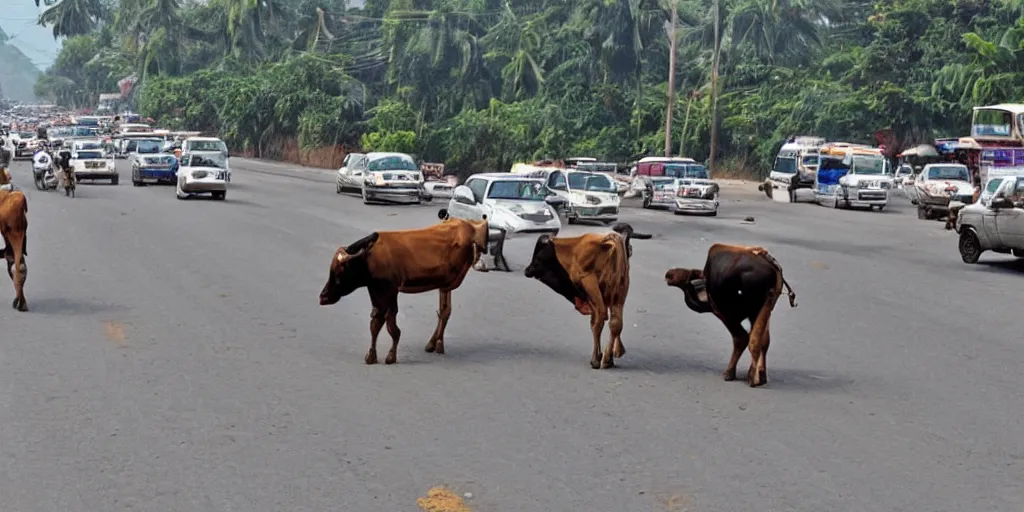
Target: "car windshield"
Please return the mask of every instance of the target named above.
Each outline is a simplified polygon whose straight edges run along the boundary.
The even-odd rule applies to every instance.
[[[157,153],[161,152],[162,142],[157,140],[138,140],[136,146],[136,152],[146,154],[150,154]]]
[[[377,158],[368,162],[368,171],[383,171],[387,170],[410,171],[415,171],[419,170],[414,161],[409,156],[400,156],[396,155]]]
[[[160,156],[148,156],[144,159],[147,164],[162,165],[170,165],[174,162],[174,157],[167,155],[162,155]]]
[[[854,156],[853,161],[855,172],[856,174],[871,175],[880,175],[884,173],[885,167],[885,161],[883,157],[879,156]]]
[[[226,151],[226,146],[224,142],[217,140],[213,141],[189,141],[189,151],[208,151],[212,152],[217,151]]]
[[[588,191],[605,192],[616,192],[617,190],[610,178],[606,175],[597,173],[579,172],[569,172],[568,177],[569,189]]]
[[[36,133],[30,132],[24,132],[24,131],[18,133],[21,139],[30,139],[34,137]]]
[[[965,166],[935,166],[928,169],[928,178],[938,180],[951,180],[970,181],[970,178],[968,170]]]
[[[675,179],[653,179],[652,184],[654,190],[666,190],[675,188]]]
[[[499,180],[493,182],[488,193],[487,197],[493,199],[539,201],[544,200],[546,196],[546,191],[542,182],[535,180]]]
[[[803,165],[808,166],[813,166],[818,165],[818,161],[819,159],[818,155],[806,155],[802,157],[802,161]]]
[[[224,169],[226,166],[225,159],[219,155],[213,155],[206,154],[202,155],[192,155],[190,165],[192,167],[212,167]]]
[[[708,173],[706,167],[700,164],[666,164],[664,167],[666,176],[685,178],[695,178],[708,179]]]
[[[94,159],[103,159],[103,155],[101,151],[97,150],[85,150],[77,152],[77,159],[81,160]]]
[[[792,157],[777,157],[773,170],[774,172],[786,174],[796,174],[796,159]]]

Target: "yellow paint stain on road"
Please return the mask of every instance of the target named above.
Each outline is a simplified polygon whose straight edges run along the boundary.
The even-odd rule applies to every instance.
[[[827,264],[823,262],[819,261],[813,261],[810,263],[810,267],[816,269],[822,270],[826,270],[829,268]]]
[[[673,494],[662,499],[661,504],[666,508],[664,509],[673,512],[690,512],[693,502],[692,497],[687,493],[684,494]]]
[[[124,324],[120,322],[108,321],[105,324],[105,334],[108,340],[122,347],[126,346]]]
[[[436,487],[429,490],[427,496],[417,500],[418,507],[425,512],[472,512],[471,508],[463,502],[462,498],[457,495],[449,489],[442,487]]]

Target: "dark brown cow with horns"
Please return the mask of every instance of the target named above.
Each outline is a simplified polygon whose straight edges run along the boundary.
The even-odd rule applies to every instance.
[[[750,387],[756,387],[767,383],[766,356],[770,342],[769,324],[771,314],[785,286],[791,307],[796,307],[796,295],[784,278],[780,264],[763,248],[715,244],[709,249],[704,269],[675,268],[668,270],[665,277],[667,284],[683,290],[685,302],[690,309],[699,313],[713,313],[723,322],[733,337],[733,352],[723,376],[726,381],[736,380],[736,366],[743,351],[749,347],[751,362],[747,377]],[[746,319],[752,327],[748,333],[741,324]]]
[[[440,294],[437,326],[425,348],[426,352],[444,354],[444,331],[451,313],[451,292],[461,285],[466,275],[482,253],[486,254],[487,248],[488,224],[485,216],[483,221],[449,219],[435,225],[420,229],[376,232],[346,247],[338,248],[331,261],[329,277],[320,294],[320,305],[332,305],[359,288],[366,287],[369,292],[372,308],[370,326],[371,346],[364,359],[367,364],[377,363],[376,345],[379,332],[386,325],[393,344],[384,364],[396,363],[396,353],[401,333],[396,321],[399,293],[419,293],[438,290]]]
[[[593,350],[590,364],[593,369],[614,367],[614,358],[623,356],[625,351],[621,338],[624,305],[629,289],[629,259],[631,255],[630,238],[649,239],[652,235],[635,233],[629,224],[620,223],[611,227],[615,232],[606,234],[592,233],[570,238],[558,238],[542,234],[536,243],[532,260],[524,273],[528,277],[537,279],[573,303],[579,313],[591,316],[591,325],[593,336]],[[602,355],[600,340],[604,325],[610,318],[611,339]]]

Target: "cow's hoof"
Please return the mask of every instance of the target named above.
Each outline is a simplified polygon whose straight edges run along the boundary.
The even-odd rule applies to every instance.
[[[736,371],[734,370],[727,370],[722,373],[722,378],[726,381],[735,381],[736,379]]]
[[[434,340],[429,340],[424,349],[426,353],[434,353],[436,349],[436,341]]]
[[[375,350],[371,349],[367,353],[364,359],[366,364],[377,364],[377,355]]]
[[[599,354],[596,359],[592,359],[590,362],[590,365],[592,369],[600,369],[601,367],[601,355]]]
[[[609,360],[606,362],[602,361],[601,366],[602,369],[606,369],[615,368],[615,364],[613,360]]]
[[[23,312],[28,312],[27,301],[23,300],[16,299],[12,302],[12,307],[18,311]]]
[[[617,345],[614,350],[613,354],[615,358],[622,358],[626,353],[625,349],[621,345]]]
[[[388,355],[386,356],[385,363],[386,365],[390,365],[395,363],[397,359],[396,352],[397,351],[391,350],[393,351],[389,351]]]
[[[442,355],[445,353],[445,349],[443,340],[438,340],[435,347],[434,353],[438,355]]]

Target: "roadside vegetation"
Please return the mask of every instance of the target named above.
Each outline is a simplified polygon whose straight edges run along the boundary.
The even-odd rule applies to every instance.
[[[673,4],[666,0],[368,0],[363,9],[345,9],[343,0],[112,0],[64,0],[39,20],[66,40],[54,65],[37,82],[36,93],[70,106],[94,108],[98,94],[117,91],[117,81],[135,72],[139,81],[130,98],[132,107],[166,127],[217,132],[233,147],[257,156],[335,167],[346,149],[405,151],[464,172],[508,169],[515,160],[586,155],[621,163],[645,154],[664,155]],[[682,0],[676,6],[678,23],[671,133],[672,152],[703,160],[714,154],[713,168],[719,176],[764,174],[785,136],[810,133],[834,140],[886,144],[891,151],[936,137],[964,134],[972,105],[1020,100],[1024,67],[1024,2],[1013,0],[894,0],[876,3],[856,0]]]

